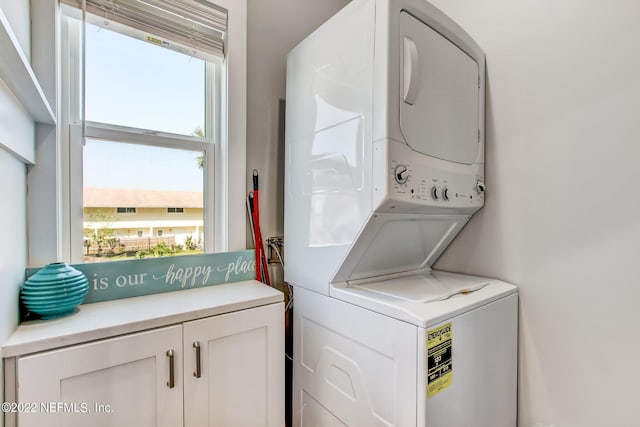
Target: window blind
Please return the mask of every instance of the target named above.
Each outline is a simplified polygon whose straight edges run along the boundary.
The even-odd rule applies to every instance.
[[[227,11],[206,0],[85,0],[87,20],[94,24],[105,27],[116,26],[121,31],[126,33],[126,27],[138,32],[138,34],[130,34],[156,44],[194,56],[205,56],[224,57],[225,47],[225,37],[227,30]],[[65,4],[73,8],[82,10],[84,0],[60,0]]]

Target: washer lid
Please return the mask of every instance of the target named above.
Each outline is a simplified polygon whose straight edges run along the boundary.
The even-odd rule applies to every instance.
[[[424,303],[445,300],[457,294],[462,294],[476,291],[487,285],[490,281],[486,280],[480,281],[476,278],[460,276],[454,277],[444,275],[419,274],[415,275],[361,284],[350,284],[350,286],[362,289],[379,294],[389,296],[400,300],[418,303]]]
[[[369,218],[353,244],[331,282],[335,283],[363,279],[373,279],[377,277],[429,268],[452,241],[469,219],[470,215],[395,214],[376,212]]]
[[[491,303],[510,295],[517,294],[517,289],[512,285],[498,280],[439,271],[423,272],[424,279],[415,279],[413,276],[383,280],[366,285],[362,282],[357,285],[349,284],[330,287],[330,296],[393,318],[410,323],[423,328],[432,326],[474,309],[482,307],[492,311]],[[420,297],[432,298],[439,294],[453,293],[450,297],[426,301],[420,301]],[[432,291],[419,291],[418,288],[426,287],[441,289]],[[463,292],[466,288],[478,288],[474,291]],[[408,285],[400,284],[406,280]],[[456,293],[455,289],[462,290]]]
[[[415,151],[441,159],[464,164],[472,164],[476,161],[480,147],[480,75],[478,63],[464,51],[430,27],[403,10],[400,15],[400,112],[400,128],[406,143]]]

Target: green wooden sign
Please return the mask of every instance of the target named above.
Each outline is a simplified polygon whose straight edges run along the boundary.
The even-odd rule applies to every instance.
[[[254,249],[245,251],[179,256],[78,264],[71,265],[86,275],[89,281],[89,291],[83,304],[154,294],[255,279],[256,275]],[[26,278],[37,272],[40,268],[29,268],[26,272]]]

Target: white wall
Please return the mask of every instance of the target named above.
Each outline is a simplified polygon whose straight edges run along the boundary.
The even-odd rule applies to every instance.
[[[31,40],[30,35],[30,26],[28,25],[30,16],[29,0],[0,0],[0,8],[11,25],[14,33],[27,58],[30,58],[30,44]]]
[[[252,188],[252,170],[257,169],[260,175],[260,205],[261,225],[263,238],[283,235],[284,231],[283,203],[284,199],[284,135],[279,130],[279,101],[285,99],[286,65],[286,54],[310,33],[347,4],[350,0],[248,0],[248,68],[247,153],[247,192]],[[247,239],[251,240],[250,232]]]
[[[0,247],[0,346],[4,343],[16,327],[18,319],[18,298],[19,288],[24,281],[24,270],[26,266],[27,249],[26,244],[26,166],[6,151],[0,149],[0,224],[2,224],[2,243]],[[0,401],[4,401],[2,392],[4,388],[0,387]],[[4,383],[2,372],[0,368],[0,384]],[[0,426],[4,425],[0,413]]]
[[[640,380],[639,302],[640,298],[640,168],[637,162],[640,157],[640,2],[629,0],[598,1],[594,0],[431,0],[470,33],[487,53],[487,196],[485,208],[477,214],[437,264],[438,268],[500,278],[520,286],[520,335],[519,426],[550,425],[569,427],[633,426],[639,423],[638,385]]]
[[[19,288],[24,280],[24,271],[27,261],[26,200],[26,165],[11,154],[0,148],[0,224],[2,224],[2,245],[0,245],[0,347],[16,327],[18,319],[18,298]],[[0,80],[0,110],[2,117],[0,121],[0,139],[16,138],[33,140],[34,127],[27,114],[4,83]],[[0,8],[7,18],[25,54],[30,56],[29,5],[28,0],[13,1],[0,0]],[[4,401],[3,387],[0,387],[0,401]],[[2,369],[0,369],[0,385],[4,382]],[[0,427],[5,424],[0,413]]]

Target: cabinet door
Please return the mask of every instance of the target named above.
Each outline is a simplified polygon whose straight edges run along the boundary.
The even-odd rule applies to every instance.
[[[37,426],[91,427],[122,426],[151,427],[162,426],[173,427],[182,425],[182,361],[180,355],[182,344],[182,326],[173,326],[165,328],[104,340],[20,358],[18,362],[18,402],[33,403],[34,413],[18,413],[18,425],[22,427]],[[168,384],[171,365],[167,350],[173,350],[174,385],[171,389]]]
[[[279,303],[236,312],[210,318],[184,323],[184,349],[185,427],[205,426],[229,427],[234,426],[284,426],[284,317],[283,304]],[[200,346],[200,377],[196,377],[197,371],[196,360],[197,348],[194,343]]]

